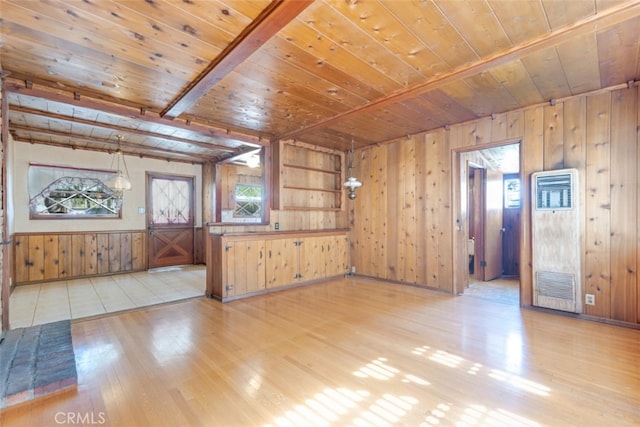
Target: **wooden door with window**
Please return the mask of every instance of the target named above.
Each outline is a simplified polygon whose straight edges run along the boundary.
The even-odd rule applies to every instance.
[[[189,177],[161,174],[147,173],[147,199],[146,203],[148,239],[149,269],[177,265],[194,264],[194,177]]]

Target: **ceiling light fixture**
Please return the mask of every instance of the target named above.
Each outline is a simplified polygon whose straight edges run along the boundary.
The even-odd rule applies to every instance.
[[[257,154],[253,154],[246,159],[246,163],[249,168],[256,168],[260,166],[260,156]]]
[[[126,190],[130,190],[132,186],[129,178],[129,174],[123,153],[120,147],[121,140],[124,138],[119,134],[115,136],[118,140],[118,147],[111,161],[110,169],[116,171],[116,175],[108,184],[110,188],[119,192]],[[121,168],[121,162],[124,170]]]
[[[350,200],[356,199],[356,192],[355,194],[356,189],[362,186],[362,183],[354,177],[352,171],[353,167],[354,149],[354,142],[352,137],[351,145],[351,149],[348,154],[349,154],[349,162],[348,167],[350,176],[347,181],[342,185],[349,190],[348,196]]]

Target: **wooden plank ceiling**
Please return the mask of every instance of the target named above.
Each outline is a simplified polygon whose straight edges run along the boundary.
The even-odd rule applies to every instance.
[[[640,79],[640,3],[636,1],[582,0],[450,0],[418,1],[348,0],[245,1],[237,0],[46,0],[0,0],[2,42],[0,46],[1,67],[9,109],[9,131],[17,141],[104,151],[114,150],[120,134],[124,153],[194,163],[224,159],[280,139],[293,139],[324,147],[348,150],[353,139],[357,148],[461,122],[616,85],[631,84]]]

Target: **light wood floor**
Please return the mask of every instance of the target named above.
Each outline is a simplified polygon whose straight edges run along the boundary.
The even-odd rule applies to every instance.
[[[519,298],[520,298],[519,289],[520,284],[518,278],[512,278],[508,277],[495,279],[487,282],[477,280],[471,276],[469,287],[464,290],[464,296],[468,296],[512,305],[520,305]]]
[[[79,378],[78,388],[5,410],[0,415],[1,426],[48,426],[68,424],[127,426],[397,426],[640,426],[640,331],[471,298],[450,296],[430,291],[354,277],[223,304],[205,297],[72,323],[72,330]]]

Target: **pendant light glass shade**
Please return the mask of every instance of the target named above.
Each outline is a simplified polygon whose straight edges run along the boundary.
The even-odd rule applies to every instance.
[[[356,195],[355,190],[363,185],[362,184],[362,183],[358,181],[354,176],[348,178],[348,180],[342,185],[345,187],[349,190],[348,197],[352,200],[356,198]]]
[[[260,156],[256,154],[254,154],[247,158],[247,159],[246,163],[249,168],[256,168],[260,166]]]
[[[131,189],[131,184],[130,180],[126,177],[122,171],[118,171],[118,173],[116,177],[110,181],[109,185],[112,189],[120,191],[129,190]]]
[[[107,183],[111,189],[121,192],[126,190],[130,190],[132,186],[129,177],[129,173],[123,153],[120,148],[120,142],[123,137],[121,135],[117,135],[118,141],[118,147],[111,162],[111,169],[116,171],[116,176]]]
[[[355,190],[363,185],[358,179],[353,176],[352,171],[353,167],[354,147],[354,143],[352,138],[352,145],[351,149],[349,153],[349,171],[350,175],[351,175],[343,185],[343,186],[349,190],[348,197],[351,201],[356,198],[356,194]]]

